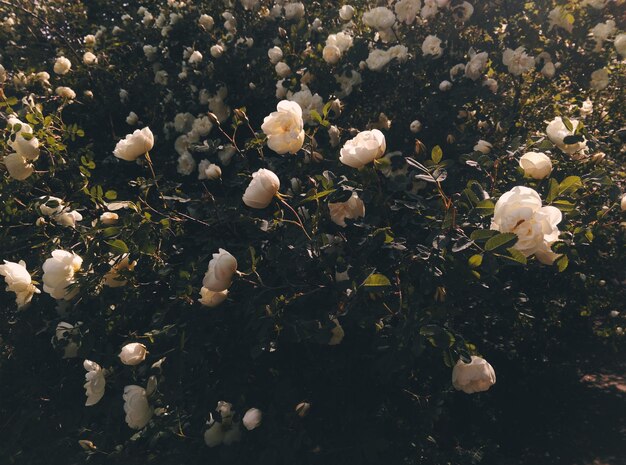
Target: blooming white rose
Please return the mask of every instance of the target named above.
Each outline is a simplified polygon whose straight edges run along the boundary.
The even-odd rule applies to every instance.
[[[122,287],[127,284],[127,280],[121,277],[120,271],[133,271],[137,263],[136,261],[130,261],[129,254],[125,254],[120,257],[113,258],[108,262],[111,268],[104,276],[104,285],[114,288],[118,287]]]
[[[355,10],[351,5],[344,5],[340,8],[339,13],[340,19],[344,21],[350,21],[352,18],[354,14]]]
[[[441,39],[434,35],[428,35],[423,42],[421,47],[423,55],[426,56],[430,55],[434,58],[439,58],[443,54],[443,50],[441,46]]]
[[[75,283],[75,273],[80,270],[82,263],[82,258],[74,253],[58,249],[52,252],[52,257],[47,259],[42,266],[43,272],[43,290],[54,298],[57,299],[71,300],[78,292],[77,287],[68,293],[67,289],[69,286]]]
[[[492,148],[492,144],[487,141],[480,139],[477,143],[473,148],[474,151],[477,151],[486,154],[490,153],[490,152]]]
[[[614,35],[617,31],[616,24],[614,20],[608,20],[603,23],[599,23],[591,29],[590,33],[596,42],[596,45],[594,51],[599,52],[602,50],[603,44],[610,36]]]
[[[142,155],[150,151],[154,145],[154,137],[149,127],[146,127],[140,130],[135,130],[132,134],[128,134],[125,138],[121,140],[117,143],[113,153],[118,158],[129,161],[133,161]]]
[[[101,368],[99,364],[89,360],[84,360],[83,366],[87,372],[85,376],[86,382],[84,386],[87,398],[85,404],[87,406],[92,406],[98,403],[104,395],[106,386],[105,371]]]
[[[68,87],[62,86],[60,86],[55,89],[55,93],[59,96],[68,100],[72,100],[76,98],[76,94],[74,90]]]
[[[119,217],[119,215],[113,212],[105,212],[100,215],[100,222],[106,225],[110,225],[114,224],[118,221]]]
[[[179,157],[177,161],[177,172],[182,175],[190,175],[194,171],[196,167],[196,163],[192,155],[188,152],[183,152]]]
[[[85,36],[84,35],[83,41],[86,47],[94,47],[96,43],[96,39],[95,35],[90,34]]]
[[[620,33],[615,37],[614,42],[614,46],[617,52],[622,58],[626,58],[626,33]]]
[[[31,176],[34,172],[34,167],[32,163],[28,160],[22,156],[16,153],[13,153],[8,155],[3,158],[3,162],[10,176],[15,179],[21,181],[26,179]]]
[[[601,9],[605,7],[609,0],[583,0],[582,5],[583,6],[589,6],[595,9]]]
[[[416,19],[417,15],[421,8],[421,0],[400,0],[394,5],[394,10],[397,17],[398,21],[403,22],[408,25],[412,24]]]
[[[514,50],[508,48],[504,51],[502,60],[504,65],[507,66],[509,73],[513,75],[518,76],[528,71],[534,67],[535,61],[533,57],[526,54],[524,47],[519,47]]]
[[[494,369],[487,361],[480,357],[475,356],[471,356],[471,363],[466,363],[461,360],[459,360],[452,370],[452,384],[456,390],[461,390],[468,394],[479,392],[487,391],[490,387],[496,383],[496,377]]]
[[[83,58],[83,63],[89,66],[97,64],[98,62],[97,56],[91,52],[88,51],[84,53]]]
[[[274,46],[268,50],[268,57],[270,61],[271,64],[275,65],[282,60],[283,56],[283,52],[281,48],[277,46]]]
[[[139,364],[145,360],[147,354],[147,350],[144,344],[138,343],[130,343],[123,346],[118,356],[123,364],[131,366],[134,366]]]
[[[365,215],[365,206],[363,201],[359,198],[357,193],[353,192],[350,198],[346,202],[328,203],[331,219],[334,223],[342,227],[346,227],[347,225],[345,221],[347,219],[356,219]]]
[[[199,25],[203,27],[207,30],[211,30],[214,26],[214,20],[211,16],[206,14],[202,14],[199,19],[198,21]]]
[[[335,45],[327,45],[323,48],[322,55],[325,62],[331,65],[335,65],[340,61],[342,54],[340,49]]]
[[[4,264],[0,266],[0,275],[4,276],[5,281],[7,286],[5,290],[16,293],[16,301],[18,308],[22,308],[31,302],[32,298],[35,293],[40,293],[40,290],[33,285],[31,277],[26,268],[26,265],[24,261],[20,261],[17,263],[5,260],[4,259]]]
[[[556,207],[548,206],[542,207],[542,202],[538,193],[533,189],[522,186],[517,186],[508,192],[502,195],[495,205],[494,214],[491,225],[491,230],[497,230],[502,233],[515,233],[519,239],[513,247],[528,257],[534,254],[541,263],[552,264],[559,255],[552,252],[551,245],[558,240],[560,232],[557,226],[562,221],[562,214]]]
[[[129,385],[124,388],[123,396],[124,404],[124,411],[126,414],[125,420],[130,428],[139,430],[146,426],[152,417],[153,411],[148,402],[146,390],[139,386],[135,385]]]
[[[234,413],[232,410],[232,404],[224,401],[219,401],[216,409],[220,414],[221,418],[221,422],[217,422],[211,417],[209,428],[204,435],[205,443],[210,447],[214,447],[222,444],[229,445],[240,440],[241,433],[239,423],[233,421]]]
[[[373,71],[379,71],[383,69],[392,59],[391,54],[384,50],[378,49],[374,49],[370,51],[370,52],[366,60],[366,64],[369,69]]]
[[[194,64],[201,63],[203,59],[203,55],[198,51],[193,51],[190,56],[188,60],[188,61],[190,64]]]
[[[201,287],[200,293],[201,297],[198,301],[203,305],[209,307],[214,307],[218,306],[227,298],[228,294],[228,290],[224,290],[219,292],[215,292],[210,290],[205,287]]]
[[[593,102],[589,99],[587,99],[581,104],[580,109],[580,114],[583,118],[592,114],[593,112]]]
[[[242,420],[243,425],[249,430],[252,430],[256,428],[261,425],[262,419],[262,411],[256,408],[252,408],[247,410]]]
[[[67,73],[71,68],[71,64],[70,60],[62,56],[63,57],[58,57],[55,62],[53,69],[55,73],[59,75],[63,75]]]
[[[278,76],[282,78],[285,78],[291,74],[291,69],[288,64],[282,61],[279,61],[275,66],[275,70]]]
[[[583,136],[583,140],[575,143],[565,143],[564,140],[566,137],[574,135],[579,124],[579,121],[575,119],[569,119],[572,126],[572,131],[568,130],[561,117],[555,117],[547,126],[546,131],[547,135],[551,142],[564,152],[575,158],[579,157],[580,155],[584,156],[586,148],[586,140]]]
[[[439,90],[442,92],[446,92],[452,89],[452,84],[451,82],[447,80],[444,80],[439,83]]]
[[[602,90],[606,88],[609,84],[609,74],[607,68],[602,68],[592,72],[591,76],[590,87],[594,90]]]
[[[61,226],[75,228],[76,226],[76,222],[81,221],[83,218],[81,214],[77,211],[72,211],[68,209],[64,209],[64,210],[57,214],[53,216],[54,220]]]
[[[358,133],[356,137],[347,141],[342,148],[340,152],[340,162],[348,166],[355,168],[361,168],[367,164],[383,156],[386,149],[386,143],[385,138],[380,130],[375,129],[370,131],[365,131]]]
[[[209,261],[208,269],[203,279],[203,286],[209,290],[215,292],[221,292],[228,289],[232,283],[232,279],[237,269],[237,259],[225,250],[220,248],[218,253],[213,254],[213,258]]]
[[[291,2],[293,3],[288,3],[284,5],[285,19],[290,20],[298,20],[304,17],[305,11],[305,5],[301,2]]]
[[[267,144],[270,149],[280,154],[284,154],[289,153],[294,154],[302,148],[305,137],[305,133],[303,128],[302,109],[298,103],[284,100],[278,103],[276,111],[265,117],[261,128],[267,136]]]
[[[376,7],[364,13],[362,17],[364,24],[379,31],[383,31],[388,30],[392,27],[396,20],[396,16],[392,11],[385,7]]]
[[[567,32],[571,33],[573,29],[574,19],[573,15],[567,12],[562,6],[557,6],[549,12],[548,17],[549,23],[550,25],[548,30],[552,30],[554,28],[560,28],[567,31]]]
[[[314,123],[315,121],[312,116],[312,112],[314,111],[321,115],[323,111],[324,103],[322,97],[318,94],[312,94],[308,87],[306,85],[302,85],[302,89],[296,93],[288,92],[287,97],[289,101],[298,103],[302,111],[302,119],[305,124],[310,123]]]
[[[10,116],[7,121],[7,125],[11,125],[11,134],[15,140],[9,140],[7,143],[17,154],[27,160],[34,161],[39,157],[40,152],[38,139],[33,136],[33,130],[31,126],[23,122],[14,116]]]
[[[243,202],[248,206],[252,208],[259,209],[265,208],[270,204],[280,187],[280,180],[271,170],[265,169],[261,169],[252,174],[252,179],[245,192],[242,198]]]
[[[488,60],[488,56],[487,52],[483,52],[477,53],[472,49],[469,54],[470,60],[465,66],[464,73],[466,77],[474,81],[481,77],[487,65]]]
[[[474,10],[474,6],[465,0],[463,3],[452,8],[453,15],[458,21],[465,22],[470,19],[473,14]],[[440,0],[438,0],[439,4]]]
[[[551,173],[552,169],[552,164],[550,159],[546,154],[539,152],[527,152],[520,158],[519,163],[520,167],[524,170],[525,175],[537,179],[543,179]]]

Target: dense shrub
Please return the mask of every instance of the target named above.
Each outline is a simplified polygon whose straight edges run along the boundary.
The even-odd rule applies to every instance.
[[[626,274],[624,267],[624,62],[626,47],[624,0],[466,2],[455,0],[354,1],[350,7],[328,2],[146,0],[126,3],[104,0],[0,0],[0,114],[3,126],[0,231],[0,256],[8,292],[1,293],[0,342],[0,457],[4,463],[289,463],[472,463],[495,460],[498,445],[476,427],[499,419],[492,397],[499,387],[527,383],[547,360],[569,361],[622,348]]]

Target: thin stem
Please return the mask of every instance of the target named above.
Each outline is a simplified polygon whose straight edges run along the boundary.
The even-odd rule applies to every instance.
[[[297,223],[303,231],[307,238],[311,241],[313,241],[311,237],[308,233],[300,217],[296,211],[284,200],[280,194],[277,194],[276,198],[277,197],[283,205],[285,205],[293,214],[297,219]]]

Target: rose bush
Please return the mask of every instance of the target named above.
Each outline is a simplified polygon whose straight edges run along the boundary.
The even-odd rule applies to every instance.
[[[0,0],[0,239],[0,272],[8,292],[0,292],[0,461],[8,463],[352,463],[433,464],[506,463],[508,449],[487,435],[512,402],[511,389],[533,383],[537,372],[624,349],[625,205],[624,34],[623,0],[590,2],[418,0],[346,3],[240,0],[147,0],[127,2],[68,0]]]

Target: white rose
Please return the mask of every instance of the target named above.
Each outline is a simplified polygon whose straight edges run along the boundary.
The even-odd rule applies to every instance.
[[[87,398],[85,404],[87,406],[92,406],[98,403],[104,395],[106,386],[105,371],[101,368],[99,364],[89,360],[84,360],[83,366],[87,372],[85,375],[86,382],[84,386]]]
[[[279,77],[284,78],[290,75],[291,73],[291,68],[285,62],[279,61],[275,66],[275,70],[276,72]]]
[[[528,257],[534,254],[541,263],[552,264],[559,255],[552,252],[551,245],[558,240],[560,232],[557,226],[562,221],[562,214],[556,207],[548,206],[542,207],[542,201],[538,193],[529,187],[517,186],[508,192],[502,195],[495,205],[494,214],[491,225],[491,229],[504,233],[510,232],[518,235],[518,240],[513,247]]]
[[[592,72],[591,77],[590,87],[594,90],[602,90],[609,86],[609,74],[607,68],[602,68]]]
[[[302,148],[305,137],[305,133],[303,128],[302,109],[298,103],[285,100],[278,103],[276,112],[273,112],[265,118],[261,128],[267,136],[267,144],[270,149],[280,154],[284,154],[289,153],[294,154]]]
[[[487,65],[488,60],[488,56],[487,52],[476,53],[472,50],[470,53],[470,60],[465,66],[464,72],[465,76],[474,81],[481,77]]]
[[[626,33],[620,33],[615,37],[614,42],[614,46],[618,54],[622,56],[622,58],[626,58]]]
[[[70,60],[62,56],[56,59],[53,69],[55,73],[59,75],[63,75],[67,73],[71,68],[71,64]]]
[[[527,152],[520,158],[519,163],[520,167],[524,170],[525,175],[537,179],[543,179],[551,173],[552,169],[552,164],[550,159],[546,154],[539,152]]]
[[[268,50],[268,57],[270,61],[271,64],[275,65],[280,61],[281,61],[283,57],[283,53],[280,47],[276,46],[274,46]]]
[[[198,178],[200,180],[205,179],[212,180],[216,180],[221,178],[222,173],[221,169],[218,165],[210,163],[207,159],[200,161],[198,168],[199,173]]]
[[[328,204],[331,220],[336,224],[342,227],[346,227],[347,225],[345,221],[347,219],[356,219],[365,216],[365,205],[356,192],[353,192],[350,198],[346,202],[330,203]]]
[[[129,134],[123,139],[118,142],[113,152],[116,157],[128,161],[133,161],[150,151],[154,145],[154,136],[148,126],[140,130],[136,130],[131,134]]]
[[[57,249],[52,252],[52,258],[48,258],[44,263],[42,267],[43,271],[43,290],[54,298],[57,299],[71,300],[78,292],[77,287],[68,293],[66,288],[75,283],[75,273],[82,267],[82,258],[75,253]]]
[[[11,135],[14,136],[14,140],[9,140],[7,143],[16,153],[27,160],[35,161],[39,156],[40,152],[38,139],[33,136],[33,130],[31,126],[23,122],[14,116],[10,116],[7,121],[7,124],[12,126],[11,131]],[[15,129],[18,125],[20,129]]]
[[[256,428],[261,425],[262,419],[262,411],[256,408],[252,408],[247,410],[242,420],[243,424],[247,430],[252,430]]]
[[[385,138],[380,130],[376,129],[369,131],[365,131],[358,133],[356,137],[347,141],[341,149],[339,161],[348,166],[355,168],[361,168],[367,164],[383,156],[386,149],[386,143]]]
[[[41,213],[46,216],[52,216],[61,212],[62,212],[65,207],[63,200],[59,198],[51,196],[45,197],[40,197],[40,199],[46,199],[46,201],[39,206]]]
[[[421,131],[422,127],[422,123],[418,120],[414,120],[410,125],[410,131],[414,133],[417,133]]]
[[[86,47],[94,47],[96,43],[96,39],[95,35],[90,34],[85,36],[84,37],[83,41]]]
[[[587,99],[581,104],[580,109],[580,114],[583,118],[592,114],[593,112],[593,102],[589,99]]]
[[[498,83],[495,79],[491,78],[489,78],[484,81],[483,81],[482,85],[486,87],[493,93],[497,93],[498,87]]]
[[[77,221],[81,221],[83,218],[79,212],[75,211],[70,211],[69,209],[65,209],[57,214],[53,216],[54,220],[61,226],[75,228]]]
[[[368,68],[373,71],[379,71],[383,69],[393,58],[388,51],[377,49],[373,49],[375,50],[371,50],[365,62]]]
[[[137,263],[136,261],[130,261],[129,254],[125,254],[120,257],[116,257],[109,261],[111,268],[104,276],[104,285],[114,288],[118,287],[122,287],[127,284],[127,280],[121,277],[120,271],[133,271]]]
[[[259,209],[266,208],[271,202],[273,198],[277,193],[280,187],[280,180],[271,170],[265,169],[261,169],[252,174],[252,179],[245,192],[242,198],[243,202],[248,206],[252,208]]]
[[[620,203],[620,207],[622,211],[626,211],[626,194],[624,194],[621,199]]]
[[[202,62],[203,58],[202,54],[198,51],[193,51],[188,60],[189,63],[192,64],[196,64]]]
[[[114,224],[118,221],[119,217],[119,215],[115,213],[111,212],[105,212],[100,215],[100,222],[106,225],[110,225]]]
[[[547,135],[551,142],[555,144],[562,151],[572,156],[580,152],[584,155],[584,151],[586,150],[586,141],[583,136],[583,140],[578,142],[568,144],[564,142],[565,137],[574,135],[575,132],[579,124],[579,120],[571,119],[569,120],[574,131],[569,131],[565,125],[561,117],[555,117],[548,125],[546,129]]]
[[[32,283],[31,277],[26,268],[26,265],[24,261],[20,261],[17,263],[4,260],[4,265],[0,265],[0,275],[4,276],[5,281],[7,286],[5,290],[16,293],[16,301],[18,308],[22,308],[31,302],[33,295],[41,292]]]
[[[213,258],[209,261],[208,269],[203,279],[203,286],[209,290],[215,292],[221,292],[228,289],[232,283],[232,279],[237,269],[237,259],[225,250],[220,248],[218,253],[213,254]]]
[[[421,0],[400,0],[395,4],[394,8],[398,21],[403,22],[408,25],[412,24],[415,20],[420,10],[421,6]]]
[[[315,111],[321,115],[323,111],[324,103],[322,97],[318,94],[312,94],[308,87],[306,85],[302,85],[302,89],[295,93],[288,92],[288,100],[294,102],[298,103],[302,111],[302,122],[311,124],[315,122],[312,116],[312,111]]]
[[[224,437],[224,432],[221,423],[213,421],[210,426],[204,434],[205,444],[209,447],[215,447],[223,443]]]
[[[90,53],[89,51],[84,53],[83,58],[83,63],[89,66],[97,64],[98,62],[97,56],[91,52]]]
[[[441,46],[441,39],[440,39],[434,35],[428,35],[423,42],[421,47],[423,55],[426,56],[430,55],[434,58],[438,58],[443,54],[443,50]]]
[[[305,7],[303,3],[299,2],[292,3],[288,3],[284,5],[285,19],[290,20],[294,19],[298,20],[304,17],[305,11]]]
[[[141,429],[147,425],[153,414],[153,411],[148,402],[146,390],[141,387],[136,385],[129,385],[124,388],[123,396],[124,404],[124,411],[126,414],[125,420],[130,428],[135,429]]]
[[[396,20],[395,14],[392,11],[385,7],[376,7],[364,13],[362,17],[364,24],[379,31],[389,30],[392,27]]]
[[[72,100],[76,98],[76,94],[74,90],[68,87],[62,86],[60,86],[55,89],[55,93],[59,96],[68,100]]]
[[[350,21],[352,18],[354,14],[355,10],[351,5],[344,5],[340,8],[339,13],[340,19],[344,21]]]
[[[340,49],[335,45],[326,45],[323,49],[322,56],[325,62],[331,65],[335,65],[340,61],[342,53]]]
[[[460,359],[452,370],[452,384],[456,390],[461,390],[468,394],[479,392],[487,391],[490,387],[496,383],[496,377],[494,369],[487,361],[480,357],[475,356],[471,356],[471,363],[465,363]]]
[[[10,176],[15,179],[21,181],[26,179],[31,176],[34,172],[34,167],[32,163],[22,156],[16,153],[13,153],[8,155],[3,158],[3,162]]]
[[[487,141],[480,139],[477,143],[473,148],[474,151],[477,151],[486,154],[490,153],[490,152],[492,148],[492,144]]]
[[[466,22],[472,15],[474,11],[474,6],[465,0],[463,3],[452,8],[452,12],[454,17],[458,20],[462,22]]]
[[[203,27],[207,30],[211,30],[214,26],[214,20],[211,16],[206,14],[202,14],[199,19],[198,21],[199,25]]]
[[[451,82],[447,80],[444,80],[440,82],[439,86],[439,90],[443,92],[445,92],[451,89],[452,88],[452,84]]]
[[[554,28],[560,28],[567,31],[567,32],[571,33],[573,29],[573,16],[569,14],[567,10],[560,6],[557,6],[549,12],[548,17],[549,22],[550,26],[549,25],[548,32]]]
[[[136,125],[139,119],[137,114],[135,112],[131,111],[126,118],[126,123],[129,125]]]
[[[138,343],[129,343],[122,347],[121,351],[118,356],[123,364],[131,366],[134,366],[139,364],[145,360],[147,353],[145,345]]]
[[[220,305],[227,298],[228,294],[228,290],[224,290],[219,292],[215,292],[210,290],[205,287],[201,287],[200,293],[201,297],[198,301],[203,305],[209,307],[215,307]]]
[[[513,75],[518,76],[528,71],[534,67],[535,61],[533,57],[525,53],[524,47],[519,47],[514,50],[508,48],[504,51],[502,60],[504,65],[507,66],[509,73]]]

